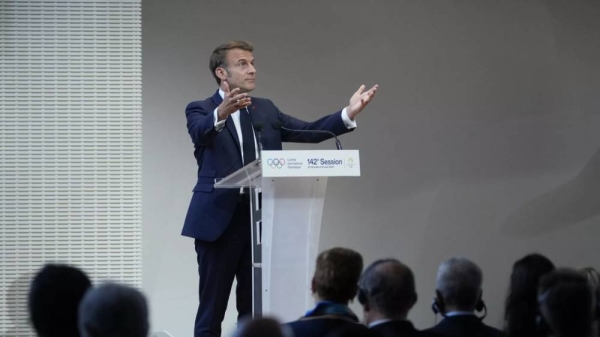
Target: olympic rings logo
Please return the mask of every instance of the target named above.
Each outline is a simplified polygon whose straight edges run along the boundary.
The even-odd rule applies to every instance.
[[[281,169],[285,164],[285,160],[282,158],[270,158],[268,159],[267,160],[267,166],[268,164],[271,168],[276,169],[274,168]]]

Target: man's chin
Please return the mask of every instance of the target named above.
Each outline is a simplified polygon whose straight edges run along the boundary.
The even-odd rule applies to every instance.
[[[253,82],[252,85],[248,85],[244,86],[243,90],[246,92],[250,92],[254,90],[255,88],[255,86]]]

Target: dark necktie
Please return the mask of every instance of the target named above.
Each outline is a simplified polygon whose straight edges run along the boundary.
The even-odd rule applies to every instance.
[[[248,110],[245,108],[239,110],[243,144],[243,148],[244,166],[254,161],[256,158],[254,139],[253,128],[250,116]]]

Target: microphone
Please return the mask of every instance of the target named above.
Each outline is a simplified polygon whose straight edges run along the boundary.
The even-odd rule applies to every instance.
[[[247,107],[246,106],[246,111],[250,117],[252,124],[254,130],[257,136],[258,150],[258,159],[261,159],[262,155],[263,148],[262,139],[262,133],[263,127],[262,123],[258,122],[255,123]]]
[[[327,134],[331,136],[335,139],[336,146],[338,150],[342,150],[342,146],[341,143],[336,135],[332,132],[328,130],[302,130],[290,129],[283,126],[282,126],[281,122],[273,122],[271,126],[276,130],[284,130],[293,132],[314,133],[323,133]]]
[[[261,154],[263,150],[262,137],[262,133],[263,127],[261,123],[253,123],[253,127],[255,132],[257,136],[257,140],[259,151],[259,159],[261,156]]]

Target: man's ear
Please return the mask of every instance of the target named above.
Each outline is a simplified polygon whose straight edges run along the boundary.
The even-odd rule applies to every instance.
[[[311,280],[311,291],[313,294],[316,293],[316,283],[314,277]]]
[[[483,293],[482,289],[481,288],[478,295],[478,299],[476,305],[475,310],[479,312],[485,309],[485,305],[482,299]]]
[[[362,303],[363,309],[364,312],[369,312],[371,311],[369,301],[367,300],[363,305]]]
[[[411,309],[416,303],[418,299],[418,296],[416,292],[412,292],[414,293],[410,296],[412,297],[411,300],[410,308],[408,309]]]
[[[215,74],[222,82],[222,80],[226,80],[228,77],[228,73],[226,69],[222,67],[217,67],[215,70]]]
[[[360,286],[358,289],[358,293],[357,297],[360,304],[362,305],[363,309],[364,312],[368,312],[371,311],[370,303],[369,299],[366,294],[365,291],[360,289]]]

